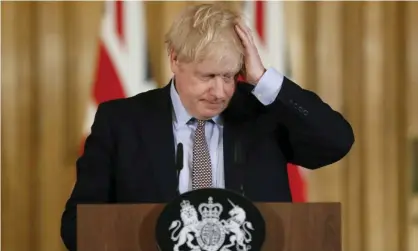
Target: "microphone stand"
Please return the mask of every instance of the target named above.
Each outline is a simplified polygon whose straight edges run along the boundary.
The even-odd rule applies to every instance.
[[[183,145],[182,143],[178,143],[177,148],[176,160],[176,164],[177,182],[177,196],[181,194],[180,193],[179,187],[180,183],[179,179],[180,173],[183,168]]]

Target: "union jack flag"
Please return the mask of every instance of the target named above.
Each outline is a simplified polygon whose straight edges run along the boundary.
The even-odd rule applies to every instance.
[[[106,1],[101,24],[97,69],[91,98],[88,107],[85,122],[84,131],[85,135],[89,134],[91,125],[92,125],[98,104],[105,101],[132,96],[145,91],[156,88],[157,86],[152,77],[148,58],[146,39],[146,28],[144,6],[142,1]]]
[[[271,66],[285,75],[289,76],[290,72],[287,55],[284,19],[284,3],[280,1],[246,1],[243,5],[245,17],[247,18],[249,28],[254,31],[254,41],[259,51],[260,56],[266,66]],[[288,173],[293,200],[293,202],[304,202],[307,200],[306,189],[306,184],[303,173],[303,170],[299,167],[292,164],[288,164]]]

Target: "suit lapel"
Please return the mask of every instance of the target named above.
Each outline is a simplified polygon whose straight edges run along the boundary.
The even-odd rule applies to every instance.
[[[233,153],[236,153],[236,146],[237,144],[235,132],[236,127],[233,123],[225,121],[224,128],[223,136],[224,148],[224,165],[225,181],[225,185],[226,189],[229,189],[234,191],[239,192],[241,183],[240,175],[241,173],[238,167],[236,159],[236,155]]]
[[[224,120],[224,130],[223,134],[224,150],[224,162],[225,184],[226,189],[232,190],[241,193],[241,186],[243,185],[245,172],[245,168],[247,168],[247,160],[249,145],[251,141],[252,130],[254,129],[250,120],[246,120],[247,116],[246,115],[247,110],[242,109],[245,99],[240,93],[236,92],[229,105],[222,115]]]
[[[141,119],[138,127],[141,130],[139,135],[144,141],[151,159],[154,171],[154,176],[156,185],[160,191],[161,197],[163,201],[170,201],[176,196],[177,186],[177,176],[175,166],[175,152],[173,131],[172,124],[172,111],[171,100],[169,92],[169,84],[167,86],[159,90],[155,91],[155,95],[150,95],[143,105],[148,109],[144,109],[145,116],[137,119]]]

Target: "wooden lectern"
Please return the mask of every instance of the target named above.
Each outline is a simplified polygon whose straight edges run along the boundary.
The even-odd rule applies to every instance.
[[[266,236],[262,251],[341,251],[341,207],[339,203],[254,203],[262,214],[266,225]],[[155,235],[155,225],[160,213],[164,209],[164,204],[136,204],[132,205],[122,204],[104,204],[100,205],[78,205],[77,231],[78,251],[157,251]]]

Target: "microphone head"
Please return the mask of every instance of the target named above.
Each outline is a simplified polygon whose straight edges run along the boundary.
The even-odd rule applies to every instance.
[[[181,152],[182,154],[183,150],[183,144],[182,143],[178,143],[177,147],[177,151],[178,153]]]
[[[176,162],[177,168],[178,170],[182,170],[183,166],[183,145],[182,143],[178,143],[177,147],[177,151]]]

